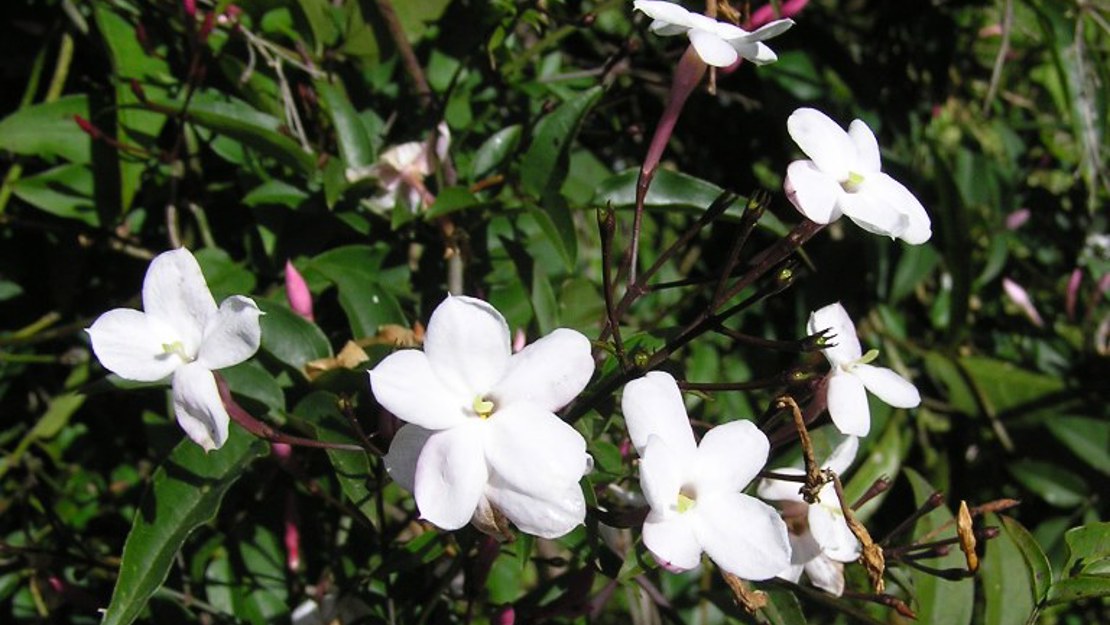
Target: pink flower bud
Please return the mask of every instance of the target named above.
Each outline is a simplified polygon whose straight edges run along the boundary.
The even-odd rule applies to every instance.
[[[183,5],[185,13],[189,18],[194,18],[196,14],[196,0],[183,0]]]
[[[296,506],[296,501],[294,493],[289,492],[287,496],[286,505],[284,527],[284,543],[287,554],[287,566],[290,571],[295,571],[299,570],[301,564],[300,557],[300,536],[298,526],[298,516]]]
[[[312,296],[304,279],[288,259],[285,268],[285,278],[287,298],[291,309],[302,317],[310,321],[314,321]]]
[[[1025,208],[1021,208],[1010,213],[1005,220],[1006,228],[1012,231],[1016,230],[1026,223],[1030,217],[1031,213],[1029,209]]]
[[[494,625],[514,625],[515,621],[515,611],[512,605],[507,605],[496,611],[491,621]]]
[[[769,3],[761,7],[753,12],[746,28],[748,30],[754,30],[776,19],[792,17],[796,15],[807,5],[809,0],[788,0],[780,5],[780,13],[776,16],[773,5]]]
[[[271,450],[273,454],[280,462],[285,463],[292,457],[292,446],[286,443],[271,443]]]
[[[527,340],[525,332],[521,329],[517,329],[513,336],[512,349],[512,353],[517,353],[524,349]]]
[[[1068,319],[1074,321],[1075,317],[1075,309],[1079,290],[1082,280],[1082,269],[1076,267],[1071,274],[1068,281],[1065,304]]]
[[[1044,322],[1034,306],[1028,293],[1022,286],[1008,278],[1003,278],[1002,282],[1004,290],[1007,296],[1025,315],[1032,323],[1038,327],[1044,327]]]

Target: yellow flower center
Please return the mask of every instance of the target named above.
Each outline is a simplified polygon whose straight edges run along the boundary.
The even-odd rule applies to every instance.
[[[842,366],[844,370],[849,371],[857,365],[867,364],[873,361],[878,357],[880,353],[878,349],[870,349],[859,358],[853,361],[845,363]]]
[[[687,485],[682,487],[677,497],[677,504],[676,502],[677,511],[681,514],[687,512],[696,506],[696,492],[692,486]]]
[[[164,353],[178,356],[186,363],[192,362],[192,360],[185,351],[184,344],[180,341],[175,341],[171,343],[163,343],[162,346]]]
[[[495,408],[495,406],[493,402],[486,399],[479,395],[475,397],[472,406],[475,413],[482,419],[488,419],[492,414]]]
[[[855,172],[849,172],[847,180],[841,183],[842,188],[849,193],[857,191],[864,181],[864,177],[862,174]]]

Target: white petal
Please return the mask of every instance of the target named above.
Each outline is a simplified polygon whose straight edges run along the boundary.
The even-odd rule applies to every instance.
[[[731,43],[740,57],[747,59],[757,65],[764,65],[775,62],[778,58],[776,54],[770,47],[763,43],[758,41],[740,41]]]
[[[214,374],[198,362],[179,367],[174,374],[172,384],[174,409],[178,423],[185,431],[188,437],[207,451],[220,448],[227,441],[229,425],[229,416],[220,397]]]
[[[222,302],[216,314],[209,319],[196,361],[209,369],[220,369],[238,364],[248,359],[256,353],[259,347],[261,334],[259,317],[262,313],[252,299],[241,296],[232,296]]]
[[[771,21],[760,27],[754,31],[750,32],[746,38],[751,41],[763,41],[778,36],[792,27],[796,23],[791,19],[788,18]]]
[[[166,347],[182,339],[166,324],[139,311],[119,308],[104,313],[87,329],[95,355],[105,368],[123,378],[134,381],[149,382],[163,379],[185,363],[178,354],[167,352]]]
[[[489,399],[497,404],[499,408],[513,405],[517,402],[525,402],[552,412],[560,409],[577,396],[586,386],[593,374],[594,364],[589,339],[577,331],[559,328],[510,357],[507,374],[492,389]]]
[[[804,565],[800,564],[791,564],[785,569],[777,574],[776,577],[796,583],[798,582],[804,569]]]
[[[803,565],[822,554],[821,548],[810,532],[807,527],[801,534],[796,534],[790,533],[788,536],[791,549],[791,561],[792,565]]]
[[[804,500],[800,492],[802,486],[801,482],[788,481],[784,480],[762,479],[758,485],[757,493],[760,498],[772,501],[782,501],[803,502]],[[774,473],[786,475],[805,476],[805,471],[794,467],[773,468]]]
[[[454,530],[462,527],[470,521],[485,490],[488,479],[488,471],[482,447],[483,443],[479,423],[476,422],[433,433],[426,441],[417,463],[414,492],[417,505],[422,518],[445,530]]]
[[[568,533],[585,521],[585,503],[581,487],[576,483],[550,497],[545,494],[524,494],[512,488],[495,474],[491,478],[485,494],[492,504],[498,509],[524,533],[546,538],[557,538]]]
[[[842,513],[834,488],[822,488],[820,504],[811,505],[808,512],[809,530],[824,554],[840,562],[850,562],[856,560],[860,553],[860,544],[848,526]]]
[[[372,391],[379,404],[402,420],[428,429],[439,430],[462,424],[467,417],[474,398],[461,395],[444,385],[433,371],[425,353],[415,350],[402,350],[389,355],[369,372]]]
[[[721,568],[744,579],[757,581],[772,578],[790,565],[790,550],[786,525],[774,508],[747,495],[721,492],[709,497],[699,497],[695,510],[696,514],[695,533],[698,541],[712,560]]]
[[[672,2],[657,0],[635,0],[634,5],[634,10],[639,10],[652,19],[673,24],[689,27],[691,13],[684,8]]]
[[[669,373],[656,371],[648,373],[643,377],[628,383],[624,388],[622,399],[622,410],[632,443],[641,454],[650,434],[660,436],[682,459],[692,459],[696,446],[686,410],[679,390],[673,377]]]
[[[738,420],[719,425],[709,430],[700,442],[696,455],[696,482],[699,497],[711,492],[719,491],[738,492],[744,489],[765,466],[769,451],[769,443],[765,434],[757,428],[752,421]]]
[[[832,452],[822,465],[822,468],[831,470],[839,476],[846,472],[854,460],[859,448],[859,441],[858,437],[852,436],[846,436],[833,450]]]
[[[856,192],[841,194],[838,198],[838,206],[856,225],[873,234],[895,238],[901,235],[909,226],[909,217],[899,212],[895,203],[885,194],[887,190],[875,183],[878,178],[886,175],[881,173],[868,176]]]
[[[803,566],[807,576],[812,584],[836,596],[842,596],[845,584],[843,569],[843,563],[822,555],[811,560]]]
[[[435,310],[431,316],[425,335],[424,350],[435,373],[444,383],[461,393],[478,395],[488,392],[504,374],[511,353],[509,328],[503,316],[489,304],[476,298],[449,295]]]
[[[851,121],[848,131],[849,136],[856,149],[859,169],[857,173],[864,174],[881,172],[881,157],[876,137],[867,124],[859,119]]]
[[[841,433],[856,436],[866,436],[870,429],[870,416],[867,398],[863,383],[856,375],[840,372],[829,376],[827,386],[827,405],[830,416],[834,424]]]
[[[853,366],[851,373],[860,379],[867,390],[889,405],[901,408],[912,408],[918,406],[921,401],[920,395],[915,386],[891,369],[863,364]]]
[[[717,35],[713,33],[701,30],[690,30],[687,34],[699,57],[708,65],[719,67],[727,67],[735,62],[738,57],[738,51]]]
[[[413,492],[415,488],[415,477],[418,460],[421,452],[427,440],[434,432],[411,424],[406,424],[399,429],[393,439],[384,460],[386,471],[396,483],[409,492]]]
[[[672,36],[682,34],[688,31],[689,27],[684,25],[671,23],[661,20],[655,20],[650,24],[649,29],[654,33],[661,36]]]
[[[702,548],[696,537],[691,515],[683,514],[664,520],[656,519],[654,515],[649,515],[643,526],[643,542],[659,563],[669,568],[684,570],[692,569],[700,565]]]
[[[854,145],[846,132],[824,113],[812,108],[800,108],[793,112],[787,120],[788,132],[805,154],[810,157],[821,171],[831,176],[838,182],[847,181],[849,172],[857,170]]]
[[[406,169],[419,168],[418,161],[424,157],[425,147],[423,142],[415,141],[396,145],[385,150],[379,158],[379,166],[384,175],[388,169],[395,174],[405,171]]]
[[[641,452],[640,473],[641,488],[653,514],[660,518],[668,518],[677,512],[678,497],[685,478],[683,465],[673,450],[664,439],[656,435],[650,435],[648,443]]]
[[[838,198],[845,193],[835,178],[817,168],[813,161],[805,160],[792,161],[788,167],[784,186],[784,190],[790,202],[807,218],[817,223],[825,224],[833,222],[842,215],[838,207]]]
[[[811,313],[807,326],[807,330],[811,335],[823,330],[829,330],[830,341],[833,345],[822,350],[832,366],[836,368],[843,364],[850,363],[859,359],[862,355],[861,346],[857,336],[854,323],[840,303],[836,302],[823,307]]]
[[[145,277],[142,292],[144,311],[170,326],[179,337],[189,358],[195,357],[202,339],[203,332],[210,318],[216,314],[217,308],[197,261],[187,249],[180,248],[160,254],[152,260]]]
[[[931,222],[927,212],[918,199],[900,182],[883,173],[867,176],[864,187],[867,191],[876,194],[881,197],[882,201],[902,215],[906,221],[903,228],[897,236],[908,243],[916,245],[926,242],[931,236]]]
[[[577,484],[586,470],[589,460],[584,439],[578,431],[551,413],[537,407],[526,404],[517,404],[495,412],[483,425],[484,447],[491,471],[515,489],[526,494],[537,496],[565,491],[571,484]]]

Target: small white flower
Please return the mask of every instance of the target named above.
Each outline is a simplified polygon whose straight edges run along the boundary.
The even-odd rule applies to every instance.
[[[689,11],[674,3],[660,0],[636,0],[633,7],[652,18],[651,30],[657,34],[667,36],[685,33],[701,59],[708,65],[719,67],[728,67],[742,57],[760,65],[773,62],[778,59],[774,52],[761,41],[780,35],[795,23],[789,19],[775,20],[750,33],[732,24],[721,22],[700,14]]]
[[[401,350],[388,356],[369,372],[373,394],[381,405],[407,423],[397,434],[385,459],[388,472],[401,486],[413,492],[422,517],[447,531],[463,527],[477,514],[486,518],[491,505],[526,533],[548,538],[562,536],[584,521],[585,503],[578,481],[591,464],[582,435],[554,414],[583,390],[595,368],[589,340],[579,332],[560,328],[513,355],[509,329],[503,316],[485,301],[463,296],[450,296],[434,310],[427,327],[423,350]]]
[[[880,153],[874,134],[864,122],[858,119],[853,121],[846,132],[825,114],[812,108],[800,108],[790,115],[787,122],[789,134],[810,160],[797,160],[789,165],[784,187],[789,198],[796,208],[812,221],[823,224],[833,222],[843,214],[867,231],[901,239],[911,244],[922,244],[931,237],[931,222],[923,206],[905,186],[881,171]]]
[[[434,143],[419,141],[408,142],[389,147],[380,155],[377,163],[367,167],[347,169],[345,176],[352,183],[369,177],[377,180],[380,193],[367,201],[374,210],[387,214],[391,212],[403,197],[406,205],[414,214],[425,207],[430,197],[423,181],[434,172],[436,164],[446,158],[450,143],[450,132],[446,123],[441,122],[437,127],[437,135]]]
[[[158,381],[172,375],[172,390],[176,419],[189,437],[207,451],[220,448],[228,438],[229,417],[219,395],[213,370],[229,367],[247,360],[257,351],[260,341],[259,309],[252,299],[241,296],[229,297],[217,307],[197,262],[189,251],[183,248],[162,253],[152,261],[145,276],[142,291],[143,311],[119,308],[103,313],[88,330],[94,353],[105,368],[127,380],[146,382]]]
[[[808,332],[812,335],[827,329],[831,331],[833,346],[821,350],[832,366],[826,380],[828,411],[835,426],[844,434],[855,436],[866,436],[870,429],[870,414],[866,391],[870,392],[889,405],[901,408],[913,408],[920,404],[920,393],[911,383],[890,369],[867,364],[878,356],[877,349],[863,354],[853,323],[841,303],[834,303],[812,312],[808,322]]]
[[[640,454],[640,484],[651,509],[643,528],[643,543],[666,568],[685,570],[698,566],[703,550],[723,570],[748,580],[770,579],[785,569],[791,561],[786,526],[774,508],[741,492],[763,468],[769,452],[768,439],[749,421],[733,421],[713,428],[696,444],[678,386],[668,373],[652,372],[624,387],[622,408],[632,443]]]
[[[803,570],[814,585],[838,596],[844,592],[843,563],[858,560],[861,546],[846,522],[839,498],[831,482],[823,486],[817,494],[818,500],[813,504],[807,504],[800,493],[801,483],[782,480],[763,480],[758,489],[759,497],[780,503],[789,528],[792,553],[790,566],[779,573],[779,577],[797,582]],[[858,438],[849,435],[837,446],[821,468],[842,475],[852,463],[858,450]],[[797,468],[790,467],[774,470],[777,474],[804,476],[806,472]]]

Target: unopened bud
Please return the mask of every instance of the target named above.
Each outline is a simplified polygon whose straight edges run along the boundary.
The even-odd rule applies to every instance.
[[[314,321],[312,295],[303,277],[288,259],[285,268],[285,279],[287,300],[292,310],[300,316],[310,321]]]

